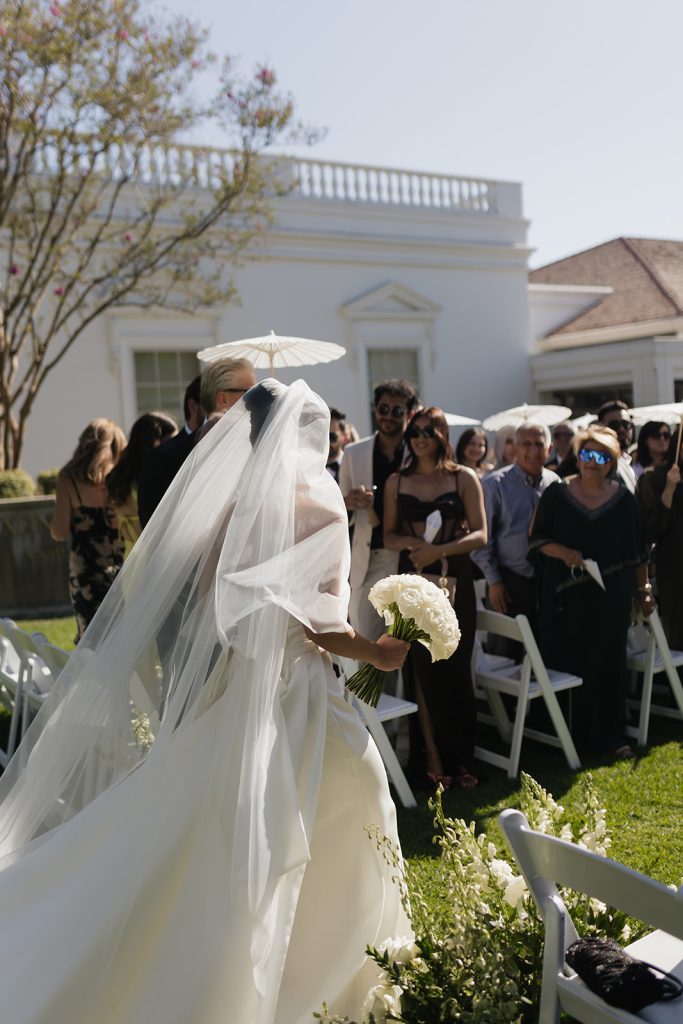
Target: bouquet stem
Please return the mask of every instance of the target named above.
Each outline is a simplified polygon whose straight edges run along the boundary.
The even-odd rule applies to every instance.
[[[368,663],[360,668],[346,683],[347,688],[362,701],[372,707],[376,707],[384,688],[388,673]],[[387,631],[388,634],[411,643],[417,640],[430,640],[430,635],[416,625],[414,618],[404,618],[399,611],[397,604],[393,603],[387,607],[393,616],[393,620]]]

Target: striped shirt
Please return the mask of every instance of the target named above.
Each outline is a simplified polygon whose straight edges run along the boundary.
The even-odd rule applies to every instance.
[[[537,479],[529,476],[515,463],[490,474],[483,481],[484,498],[489,540],[485,547],[472,553],[472,558],[482,571],[489,585],[500,582],[500,566],[524,577],[533,577],[534,570],[528,559],[528,535],[534,512],[544,490],[560,478],[553,472],[544,468]]]

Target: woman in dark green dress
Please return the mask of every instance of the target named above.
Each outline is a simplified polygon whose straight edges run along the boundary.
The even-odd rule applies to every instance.
[[[583,752],[610,751],[621,757],[633,756],[624,739],[627,683],[626,642],[634,596],[642,613],[648,616],[654,607],[647,575],[647,547],[637,500],[610,475],[620,454],[618,438],[610,428],[590,427],[576,436],[574,445],[578,458],[578,475],[551,485],[541,497],[530,534],[530,557],[536,562],[539,581],[539,646],[546,665],[581,676],[584,684],[571,693],[570,729],[578,749]],[[604,585],[604,591],[583,565],[590,558],[597,563]]]

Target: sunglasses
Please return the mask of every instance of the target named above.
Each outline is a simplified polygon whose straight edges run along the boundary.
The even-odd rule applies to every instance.
[[[555,440],[560,439],[572,439],[574,435],[567,431],[556,431],[553,436]]]
[[[422,428],[416,426],[412,426],[406,432],[406,437],[409,439],[413,439],[423,437],[426,439],[433,439],[437,436],[434,427],[430,426]]]
[[[593,462],[597,465],[601,466],[609,464],[613,458],[610,453],[596,449],[588,449],[582,448],[579,453],[579,458],[581,462],[586,463]]]
[[[671,432],[667,430],[661,430],[655,435],[651,435],[661,439],[670,440],[672,436]]]
[[[228,393],[235,393],[244,394],[251,389],[247,388],[236,388],[232,387],[230,388],[222,388],[221,391]]]
[[[376,408],[379,415],[385,417],[390,416],[395,419],[401,419],[405,417],[407,413],[407,409],[400,405],[391,406],[387,403],[383,402],[378,404]]]
[[[630,431],[633,427],[633,423],[629,420],[621,419],[616,420],[608,421],[604,425],[611,429],[617,431],[620,427]]]

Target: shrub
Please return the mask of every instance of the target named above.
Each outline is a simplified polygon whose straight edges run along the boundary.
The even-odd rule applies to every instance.
[[[35,494],[35,485],[28,473],[21,469],[10,469],[0,471],[0,499],[7,499],[31,496]]]
[[[59,473],[59,468],[52,468],[40,472],[37,477],[37,487],[38,493],[45,495],[53,494],[56,492],[57,480]]]

